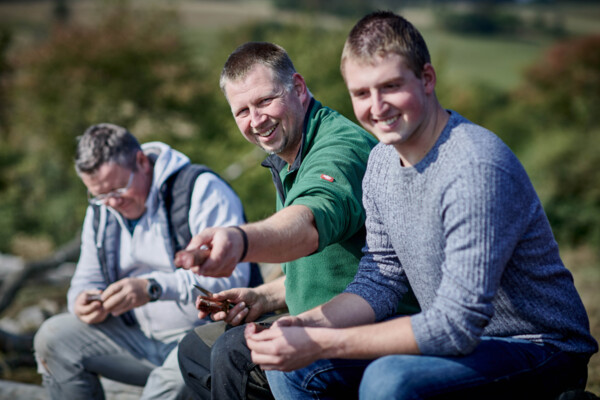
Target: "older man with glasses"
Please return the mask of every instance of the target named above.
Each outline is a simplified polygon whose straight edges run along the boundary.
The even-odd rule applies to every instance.
[[[230,277],[217,279],[198,276],[192,272],[174,268],[173,261],[177,242],[173,237],[169,203],[182,195],[175,191],[174,179],[192,166],[188,158],[163,143],[155,142],[140,145],[135,137],[124,128],[110,124],[99,124],[89,128],[79,140],[75,162],[77,172],[87,189],[89,205],[83,226],[81,254],[68,294],[69,313],[50,318],[42,325],[35,338],[36,360],[51,399],[104,399],[100,376],[144,387],[143,399],[176,399],[185,395],[185,387],[177,362],[177,345],[182,336],[192,328],[208,321],[198,319],[194,301],[199,293],[195,285],[217,292],[225,289],[249,285],[250,268],[248,263],[239,263]],[[189,179],[189,211],[179,216],[189,223],[189,234],[193,235],[210,226],[235,226],[244,223],[244,213],[239,199],[230,187],[210,170],[205,168]]]

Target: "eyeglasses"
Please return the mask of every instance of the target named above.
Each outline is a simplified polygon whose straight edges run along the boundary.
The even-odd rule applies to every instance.
[[[134,173],[133,170],[130,174],[128,182],[126,186],[121,188],[116,189],[107,193],[98,195],[93,197],[89,191],[87,192],[88,202],[93,205],[103,205],[108,199],[113,198],[117,199],[120,198],[129,190],[133,180]]]

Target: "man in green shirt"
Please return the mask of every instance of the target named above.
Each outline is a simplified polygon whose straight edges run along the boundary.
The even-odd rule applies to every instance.
[[[228,101],[237,124],[244,137],[270,154],[262,165],[270,168],[277,191],[277,212],[267,219],[237,227],[205,230],[193,238],[186,252],[177,256],[176,264],[202,275],[219,277],[229,275],[239,260],[260,262],[281,263],[285,276],[255,288],[238,288],[214,294],[214,300],[227,300],[235,305],[228,313],[216,312],[211,315],[214,320],[223,320],[224,324],[212,324],[211,329],[192,332],[180,343],[179,361],[186,384],[201,398],[222,398],[231,399],[271,395],[262,370],[252,364],[243,334],[244,326],[228,330],[214,343],[226,327],[263,319],[265,315],[288,308],[291,314],[295,315],[327,301],[342,292],[355,275],[365,238],[361,183],[370,150],[377,143],[370,134],[338,113],[322,105],[314,99],[301,75],[297,73],[285,50],[273,43],[251,43],[243,44],[229,56],[221,76],[221,87]],[[199,317],[205,317],[209,314],[200,310]],[[211,251],[201,250],[202,246],[208,247]],[[211,370],[210,365],[220,366]]]

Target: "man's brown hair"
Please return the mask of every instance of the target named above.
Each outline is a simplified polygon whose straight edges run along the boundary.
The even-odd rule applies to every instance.
[[[235,81],[244,78],[256,64],[263,65],[271,69],[273,73],[273,77],[289,91],[293,88],[294,82],[293,76],[296,72],[295,68],[288,54],[281,46],[267,42],[249,42],[240,46],[233,52],[229,56],[223,68],[220,79],[220,87],[225,95],[225,84],[229,81]]]
[[[341,61],[341,71],[344,76],[344,63],[350,59],[361,64],[371,64],[374,57],[384,57],[390,53],[402,56],[410,69],[414,72],[417,77],[421,77],[425,63],[431,63],[430,56],[426,43],[419,31],[406,19],[390,11],[378,11],[367,15],[357,22],[350,32],[344,46]]]

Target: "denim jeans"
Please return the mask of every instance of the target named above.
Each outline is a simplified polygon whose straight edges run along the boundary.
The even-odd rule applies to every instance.
[[[522,340],[495,338],[483,338],[479,346],[470,355],[451,357],[416,355],[393,355],[382,357],[371,362],[351,360],[320,360],[302,369],[286,373],[277,371],[267,371],[267,376],[275,399],[348,399],[352,398],[369,399],[504,399],[553,399],[562,392],[571,389],[584,389],[587,378],[587,363],[590,355],[577,355],[555,350],[552,346],[536,344]],[[345,393],[336,392],[338,387],[345,388]],[[364,374],[359,366],[363,364]]]
[[[60,314],[45,321],[36,334],[34,344],[38,368],[51,399],[104,399],[104,394],[98,375],[121,382],[144,387],[142,399],[176,399],[188,395],[177,362],[177,341],[185,332],[180,333],[169,338],[165,342],[149,338],[136,326],[126,326],[120,318],[110,317],[100,324],[90,325],[84,323],[72,314]]]
[[[370,364],[372,360],[323,359],[319,360],[305,368],[285,373],[278,371],[265,371],[271,390],[276,400],[289,399],[318,399],[322,400],[329,399],[356,399],[358,395],[358,390],[365,368]]]

